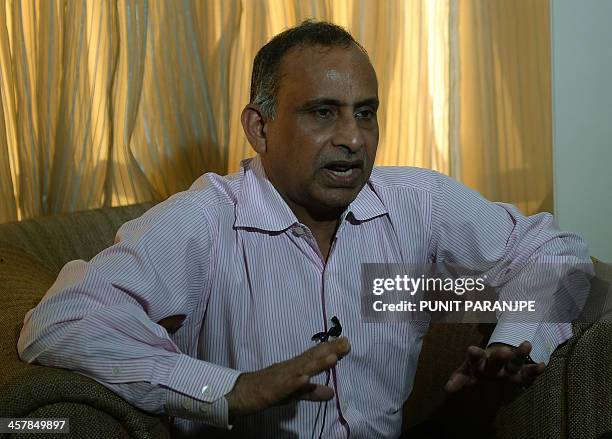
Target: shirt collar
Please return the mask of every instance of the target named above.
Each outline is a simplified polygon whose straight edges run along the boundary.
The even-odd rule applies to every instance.
[[[237,198],[235,227],[246,227],[269,231],[283,231],[299,221],[267,177],[259,156],[250,159],[246,159],[241,162],[241,168],[244,175],[241,191]]]
[[[353,202],[347,207],[347,213],[350,213],[358,221],[363,222],[388,213],[388,210],[371,186],[371,182],[369,179]]]
[[[282,231],[299,222],[295,215],[267,177],[259,156],[250,159],[246,159],[241,162],[241,169],[244,174],[242,188],[237,201],[235,226],[253,228],[268,231]],[[368,181],[341,217],[343,218],[350,213],[358,221],[363,222],[387,213],[388,211]]]

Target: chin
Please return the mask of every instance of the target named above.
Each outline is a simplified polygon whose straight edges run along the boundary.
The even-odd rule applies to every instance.
[[[334,195],[328,193],[326,197],[321,200],[321,204],[326,207],[332,209],[340,209],[344,210],[350,203],[354,201],[358,194],[360,190],[354,189],[350,190],[341,190],[341,192],[338,189],[334,190],[342,193],[332,194]]]

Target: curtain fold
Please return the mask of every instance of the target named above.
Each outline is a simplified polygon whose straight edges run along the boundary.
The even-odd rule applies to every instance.
[[[553,210],[552,165],[552,113],[550,47],[549,2],[542,0],[471,0],[458,3],[459,67],[459,154],[461,158],[460,175],[463,182],[477,190],[490,199],[513,203],[525,213]]]
[[[457,0],[194,0],[6,0],[0,4],[0,222],[53,213],[163,199],[183,189],[204,172],[228,173],[239,169],[240,160],[253,155],[240,126],[240,112],[249,99],[250,73],[254,54],[273,35],[308,18],[325,19],[347,27],[368,51],[379,77],[381,135],[377,165],[408,165],[432,168],[456,176],[491,199],[515,202],[528,213],[551,207],[547,197],[552,184],[550,149],[550,73],[547,1]]]

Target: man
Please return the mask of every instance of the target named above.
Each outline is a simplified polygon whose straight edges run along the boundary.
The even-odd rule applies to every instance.
[[[196,181],[190,190],[174,196],[119,229],[117,243],[88,262],[76,261],[67,264],[41,303],[27,314],[18,347],[22,360],[73,369],[98,380],[136,406],[151,412],[172,415],[177,433],[205,436],[208,426],[226,428],[237,437],[396,437],[400,434],[402,405],[410,392],[426,323],[411,321],[389,324],[364,324],[360,312],[360,272],[362,263],[493,262],[498,284],[511,283],[528,263],[544,256],[569,255],[576,261],[588,261],[586,249],[579,237],[559,231],[548,214],[525,218],[511,206],[492,203],[436,172],[407,168],[372,169],[378,142],[377,110],[379,105],[376,74],[364,50],[342,28],[326,23],[306,22],[275,37],[257,55],[253,69],[251,100],[241,115],[247,139],[259,155],[244,162],[240,173],[223,177],[208,173]],[[469,346],[466,360],[448,380],[447,391],[456,391],[490,375],[526,386],[541,373],[553,349],[572,335],[568,325],[512,325],[499,323],[486,350]],[[344,336],[314,345],[311,336],[320,333]]]

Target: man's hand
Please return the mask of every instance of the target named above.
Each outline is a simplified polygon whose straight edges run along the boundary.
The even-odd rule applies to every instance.
[[[484,350],[475,346],[468,347],[465,361],[451,376],[446,384],[445,389],[449,392],[456,392],[465,387],[471,386],[482,380],[495,378],[504,380],[525,387],[531,384],[545,369],[544,363],[534,364],[524,364],[532,348],[530,342],[524,341],[517,349],[500,343],[493,344]]]
[[[322,385],[310,383],[310,378],[334,366],[339,359],[350,352],[350,343],[344,336],[333,341],[322,343],[289,360],[274,364],[264,369],[254,372],[241,374],[237,380],[233,389],[226,396],[230,416],[239,416],[256,413],[274,405],[281,405],[296,400],[326,401],[334,397],[334,391],[329,387]]]

